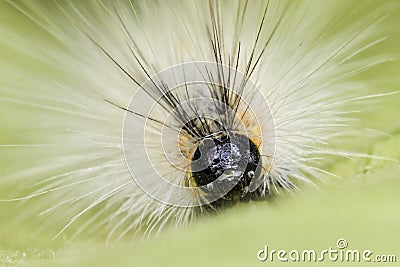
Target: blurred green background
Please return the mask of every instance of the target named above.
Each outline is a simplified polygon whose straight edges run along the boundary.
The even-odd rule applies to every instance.
[[[336,242],[340,237],[347,240],[349,249],[370,250],[375,254],[393,254],[397,256],[397,263],[381,263],[382,266],[398,266],[400,261],[400,218],[399,214],[400,164],[395,161],[359,158],[355,160],[336,160],[326,168],[346,178],[326,187],[319,191],[305,190],[304,195],[287,196],[268,202],[260,202],[234,207],[219,215],[201,219],[195,224],[179,229],[168,229],[159,236],[144,240],[125,240],[106,245],[104,239],[77,240],[72,242],[59,239],[52,241],[52,236],[42,233],[38,236],[34,235],[36,225],[27,223],[16,226],[14,218],[30,207],[16,203],[0,203],[0,266],[185,266],[252,266],[289,264],[293,266],[323,266],[339,264],[350,265],[352,263],[326,262],[303,263],[261,262],[257,260],[257,252],[266,245],[271,249],[299,250],[312,249],[319,251],[331,247],[336,249]],[[379,130],[383,132],[349,140],[349,145],[369,154],[400,160],[400,95],[394,95],[370,102],[374,108],[356,116],[360,121],[360,126]],[[0,144],[24,142],[30,134],[18,132],[16,125],[22,121],[26,110],[20,109],[16,110],[14,105],[0,100]],[[379,80],[374,93],[400,91],[400,61],[396,60],[373,68],[357,76],[360,80]],[[0,5],[0,32],[6,26],[25,33],[28,41],[45,40],[47,35],[37,27],[32,26],[22,14],[3,1]],[[399,0],[376,2],[376,6],[384,2],[393,4],[393,12],[385,22],[391,37],[379,49],[400,56],[400,23]],[[18,56],[0,43],[1,71],[7,70],[7,63],[14,68],[19,65],[32,69],[32,75],[48,71],[37,69],[33,62],[24,60],[24,56]],[[22,158],[18,163],[22,167],[29,163],[24,155],[12,148],[0,147],[0,178],[16,165],[16,160]],[[10,186],[0,187],[0,196],[9,195]],[[3,92],[0,86],[0,98]],[[354,264],[363,267],[362,263]]]

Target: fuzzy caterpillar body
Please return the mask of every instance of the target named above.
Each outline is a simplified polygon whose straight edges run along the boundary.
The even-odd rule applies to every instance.
[[[3,118],[4,124],[21,133],[20,144],[8,144],[11,158],[15,159],[3,173],[0,183],[6,188],[21,185],[24,189],[7,197],[32,203],[32,211],[52,219],[53,223],[61,226],[57,235],[66,234],[71,226],[77,225],[72,234],[105,232],[110,238],[161,231],[167,224],[183,225],[212,210],[218,209],[207,196],[205,189],[196,189],[199,183],[194,177],[194,156],[202,140],[228,132],[233,136],[246,136],[257,155],[258,167],[238,176],[258,174],[243,185],[235,199],[256,192],[250,198],[262,199],[286,191],[291,192],[307,184],[315,185],[326,175],[335,176],[324,169],[323,164],[329,156],[353,156],[348,150],[330,148],[333,141],[352,132],[350,113],[359,111],[351,105],[378,96],[367,90],[368,85],[352,77],[394,58],[390,55],[378,54],[368,56],[367,52],[387,39],[381,26],[391,5],[376,5],[359,1],[354,3],[309,1],[239,1],[128,1],[50,2],[30,1],[1,3],[8,9],[19,14],[25,26],[32,24],[32,34],[26,29],[14,32],[12,23],[5,23],[0,30],[0,43],[16,60],[2,59],[8,63],[1,66],[1,111],[13,110],[15,120]],[[356,19],[351,19],[356,12],[364,14]],[[17,58],[23,58],[28,64],[21,63]]]

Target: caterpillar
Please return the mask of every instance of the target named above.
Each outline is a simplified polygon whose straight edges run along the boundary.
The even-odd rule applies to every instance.
[[[2,23],[0,41],[3,50],[15,56],[12,60],[3,57],[0,100],[2,113],[12,110],[14,120],[2,118],[2,124],[20,133],[14,142],[1,145],[3,156],[7,153],[13,160],[3,172],[1,182],[3,188],[10,188],[11,194],[1,199],[34,203],[24,215],[30,218],[36,213],[61,226],[55,236],[66,235],[71,228],[71,238],[84,233],[99,235],[104,232],[109,238],[122,238],[128,235],[157,233],[169,225],[179,226],[189,223],[206,214],[217,213],[236,204],[270,199],[282,194],[296,192],[307,186],[317,186],[335,175],[323,167],[331,156],[347,157],[364,156],[360,153],[332,146],[343,136],[354,136],[351,114],[359,111],[354,105],[386,94],[368,92],[366,83],[353,77],[378,65],[393,60],[393,56],[382,53],[368,56],[368,52],[388,40],[382,25],[392,5],[358,1],[240,1],[100,1],[1,2],[3,10],[17,15],[23,27],[10,22]],[[16,184],[24,190],[15,191]],[[47,223],[38,228],[44,231]]]

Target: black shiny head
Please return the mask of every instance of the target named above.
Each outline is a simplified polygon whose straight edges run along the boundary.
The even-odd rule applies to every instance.
[[[222,191],[227,192],[220,199],[211,204],[215,206],[228,202],[233,203],[240,201],[247,201],[251,199],[252,194],[249,190],[249,186],[253,178],[259,177],[261,168],[256,168],[261,164],[259,151],[257,147],[247,136],[236,133],[226,133],[224,132],[208,138],[204,138],[199,144],[192,157],[192,176],[198,187],[203,185],[202,190],[207,194],[220,194]]]

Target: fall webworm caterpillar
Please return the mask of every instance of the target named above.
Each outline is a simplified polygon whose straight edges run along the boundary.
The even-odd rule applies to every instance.
[[[2,179],[5,186],[24,182],[29,187],[11,200],[38,201],[36,208],[62,226],[57,236],[63,233],[73,225],[78,225],[73,233],[105,231],[110,237],[122,237],[128,234],[158,232],[168,223],[185,224],[203,214],[239,202],[265,198],[286,190],[290,192],[305,183],[313,184],[326,174],[335,176],[319,165],[329,155],[350,157],[363,155],[330,148],[331,142],[351,130],[348,114],[357,111],[350,104],[385,95],[363,93],[364,83],[350,78],[364,71],[393,59],[391,55],[359,56],[387,39],[380,27],[388,6],[377,7],[364,2],[336,3],[269,1],[216,1],[104,2],[100,1],[82,2],[10,2],[7,6],[31,22],[42,38],[20,34],[6,27],[2,32],[1,42],[9,51],[26,57],[33,66],[24,66],[19,62],[2,67],[2,93],[0,99],[16,110],[23,106],[26,111],[16,111],[18,127],[28,133],[20,145],[35,158],[31,161],[21,158],[27,165],[12,169]],[[312,10],[323,7],[325,18]],[[365,14],[356,20],[351,17],[358,12]]]

